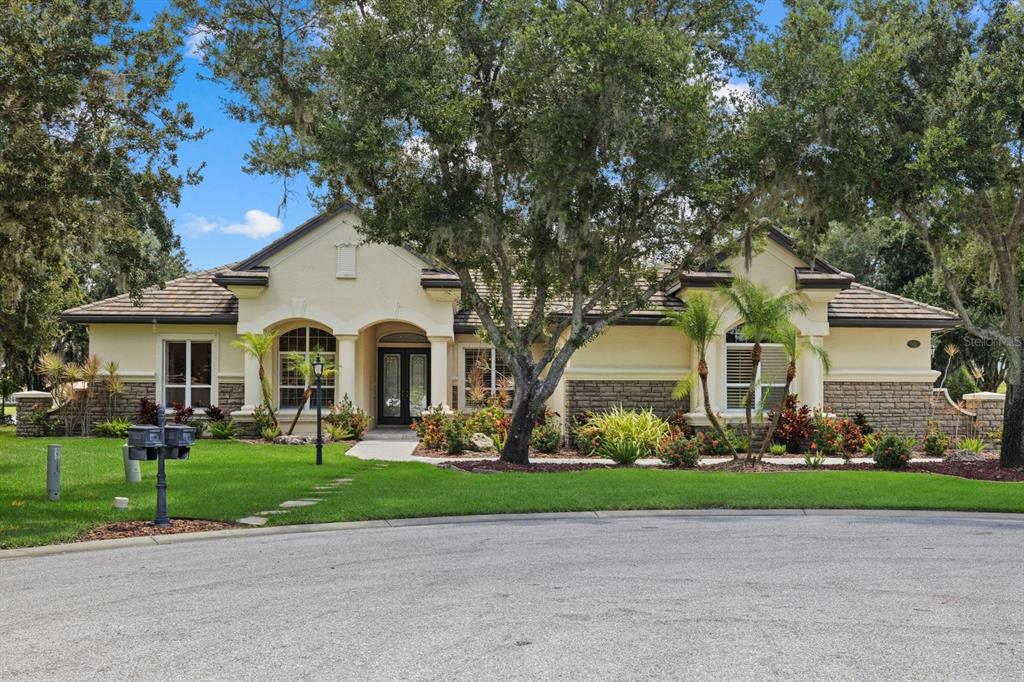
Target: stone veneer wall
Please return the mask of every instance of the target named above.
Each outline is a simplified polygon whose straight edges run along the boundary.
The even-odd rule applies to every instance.
[[[601,411],[620,405],[626,408],[635,409],[651,408],[660,417],[669,417],[678,409],[687,411],[689,403],[688,396],[678,400],[671,397],[677,381],[639,380],[567,380],[566,385],[566,408],[565,423],[571,428],[577,415],[589,411]]]
[[[106,387],[101,384],[92,389],[89,402],[89,424],[107,420],[112,416],[125,418],[134,422],[138,416],[140,399],[156,400],[156,382],[139,382],[125,381],[124,392],[117,398],[116,405],[111,413]],[[47,409],[53,404],[51,398],[31,397],[17,399],[17,436],[38,436],[43,435],[38,428],[29,421],[29,413],[38,406]],[[244,404],[244,384],[240,382],[221,382],[218,387],[219,406],[227,413],[238,409]],[[66,407],[51,413],[52,435],[64,435],[64,421],[61,413]],[[72,419],[70,435],[81,435],[81,414],[76,414]]]
[[[240,409],[244,404],[244,383],[238,382],[220,382],[218,388],[217,405],[222,409],[225,414],[229,414]]]
[[[977,420],[974,413],[952,404],[944,390],[934,390],[931,382],[857,382],[825,381],[824,386],[824,404],[827,411],[848,416],[860,411],[867,417],[869,424],[877,430],[895,431],[921,438],[925,435],[928,420],[938,421],[944,432],[952,436],[980,433],[985,436],[1001,423],[1002,411],[1000,406],[997,417],[990,413],[995,410],[986,402],[983,419]]]

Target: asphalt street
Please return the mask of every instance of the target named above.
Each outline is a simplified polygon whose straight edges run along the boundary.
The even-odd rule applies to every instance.
[[[0,679],[5,680],[286,680],[492,680],[784,679],[789,680],[1024,680],[1024,520],[946,516],[788,515],[541,518],[391,527],[157,544],[0,561]]]

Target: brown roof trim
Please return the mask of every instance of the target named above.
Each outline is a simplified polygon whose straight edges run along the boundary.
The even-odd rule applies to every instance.
[[[449,271],[436,268],[422,268],[420,283],[423,288],[462,288],[462,282],[456,274]],[[422,259],[423,258],[414,252],[413,253]]]
[[[99,323],[158,324],[235,324],[239,321],[237,315],[182,316],[178,315],[114,315],[65,313],[60,316],[61,321],[86,324]]]
[[[253,269],[269,257],[279,252],[305,235],[319,227],[330,219],[342,213],[354,210],[354,205],[347,203],[335,210],[323,213],[313,217],[276,240],[237,265],[235,269],[239,271],[245,271]]]
[[[840,328],[898,328],[947,329],[960,326],[961,322],[959,319],[933,319],[895,318],[865,318],[829,317],[829,326]]]
[[[212,279],[212,283],[222,286],[229,286],[233,285],[242,286],[268,286],[269,282],[269,271],[251,271],[249,272],[226,272],[215,275]]]
[[[854,276],[849,273],[826,273],[818,271],[813,271],[803,268],[795,268],[795,277],[798,288],[807,289],[846,289],[850,287],[854,281]]]

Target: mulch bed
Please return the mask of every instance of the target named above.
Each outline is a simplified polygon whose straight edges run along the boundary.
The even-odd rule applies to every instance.
[[[449,454],[446,450],[430,449],[425,448],[421,445],[418,445],[413,455],[421,457],[426,457],[443,459],[448,460],[467,460],[478,459],[483,455],[492,455],[497,456],[498,452],[494,450],[488,451],[475,451],[467,450],[460,454]],[[569,449],[562,449],[552,453],[542,453],[530,450],[530,458],[571,459],[578,459],[586,456],[577,450]]]
[[[494,460],[476,460],[460,459],[442,462],[438,466],[445,468],[456,469],[472,473],[492,473],[511,472],[534,473],[548,473],[578,471],[582,470],[614,468],[614,465],[602,463],[536,463],[528,465],[513,464]]]
[[[157,535],[185,533],[241,528],[248,527],[241,524],[229,522],[197,519],[172,519],[170,528],[162,528],[154,526],[152,522],[136,520],[113,522],[84,532],[77,540],[81,541],[100,540]]]
[[[1024,481],[1024,469],[1003,469],[998,466],[998,459],[976,462],[911,462],[905,472],[938,474],[980,480],[1015,482]],[[449,459],[438,466],[474,473],[499,473],[503,472],[548,473],[615,468],[613,463],[536,463],[528,465],[517,465],[494,460]],[[764,462],[754,467],[730,461],[713,465],[700,467],[699,471],[730,471],[742,473],[775,472],[799,473],[814,470],[802,465],[787,465]],[[818,470],[829,471],[855,470],[862,471],[879,471],[871,463],[821,466]],[[671,468],[666,466],[643,468]]]

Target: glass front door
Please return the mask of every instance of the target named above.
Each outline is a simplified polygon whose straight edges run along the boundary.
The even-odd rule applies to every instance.
[[[408,425],[430,406],[429,350],[422,349],[380,348],[378,356],[378,423],[385,424]]]

